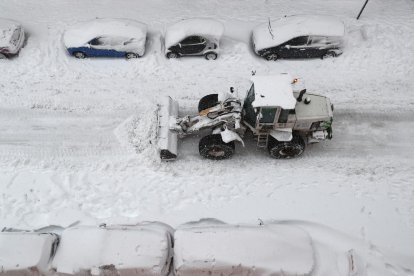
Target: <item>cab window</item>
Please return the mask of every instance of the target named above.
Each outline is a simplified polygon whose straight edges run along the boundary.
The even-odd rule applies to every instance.
[[[261,108],[261,117],[259,122],[262,123],[267,124],[271,124],[274,122],[277,108]]]
[[[278,119],[278,123],[286,123],[288,119],[289,113],[290,115],[290,110],[288,109],[281,109],[281,111]]]

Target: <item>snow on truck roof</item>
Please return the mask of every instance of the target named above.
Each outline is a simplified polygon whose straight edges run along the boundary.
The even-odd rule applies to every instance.
[[[192,19],[186,19],[178,22],[168,27],[166,31],[165,38],[165,45],[166,49],[178,43],[188,36],[195,35],[207,36],[214,39],[219,40],[224,32],[224,25],[220,22],[212,19],[204,18],[194,18]]]
[[[14,32],[17,28],[21,27],[21,24],[13,20],[2,18],[0,18],[0,47],[8,47],[10,43],[11,38]]]
[[[147,26],[143,23],[137,21],[126,19],[97,19],[89,21],[80,22],[64,32],[63,40],[66,47],[79,47],[83,46],[92,39],[101,36],[113,36],[130,38],[134,38],[139,41],[140,44],[144,45],[146,40]]]
[[[249,275],[252,270],[259,275],[310,275],[315,264],[313,245],[310,237],[307,232],[297,227],[286,225],[265,225],[261,226],[243,225],[224,225],[189,226],[177,229],[175,233],[174,254],[174,266],[179,275],[202,275],[193,273],[197,271],[204,271],[206,276],[209,273],[215,275]]]
[[[344,23],[336,17],[324,15],[295,15],[293,16],[284,17],[277,20],[271,21],[269,27],[269,22],[258,25],[253,30],[253,39],[256,51],[270,47],[277,46],[296,37],[301,36],[314,35],[339,37],[343,36],[345,31]]]
[[[294,78],[289,74],[278,74],[280,75],[262,76],[254,76],[250,79],[254,83],[255,99],[252,103],[253,107],[280,107],[284,109],[294,109],[296,105],[296,99],[293,95],[293,90],[294,86],[293,82]]]

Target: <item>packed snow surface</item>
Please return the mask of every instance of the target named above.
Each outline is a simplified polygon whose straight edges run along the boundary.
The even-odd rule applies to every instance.
[[[12,46],[11,41],[14,31],[20,27],[20,25],[17,21],[1,18],[0,19],[0,48],[4,47],[8,47],[7,48]]]
[[[293,95],[293,82],[294,78],[289,74],[277,74],[279,75],[259,76],[253,76],[251,79],[254,85],[255,98],[252,104],[254,108],[255,107],[280,107],[284,109],[294,109],[296,105],[296,99]]]
[[[102,19],[97,19],[89,21],[77,23],[69,29],[65,31],[63,38],[64,43],[67,48],[74,47],[80,47],[85,46],[91,40],[98,37],[106,37],[124,39],[119,41],[119,45],[115,45],[115,49],[119,48],[135,50],[141,55],[144,53],[146,40],[147,28],[145,24],[133,20],[121,19],[113,19],[106,18]],[[134,39],[130,42],[128,41]]]
[[[51,234],[46,234],[22,232],[0,232],[0,276],[3,272],[8,273],[14,273],[11,275],[28,275],[30,271],[34,268],[44,272],[48,269],[48,262],[51,257],[52,247],[58,237]]]
[[[293,275],[310,275],[314,266],[314,254],[311,240],[308,234],[298,227],[283,225],[250,226],[221,224],[214,226],[191,226],[177,229],[174,238],[174,268],[178,275],[264,275],[286,276]]]
[[[95,225],[103,222],[114,224],[129,224],[145,220],[163,221],[173,226],[203,217],[215,217],[229,223],[257,223],[259,219],[287,220],[302,227],[302,220],[313,224],[311,238],[330,232],[329,239],[322,239],[323,254],[339,244],[342,253],[354,249],[366,263],[367,276],[399,275],[412,276],[414,272],[414,185],[414,149],[412,139],[414,135],[414,52],[414,2],[405,0],[370,0],[359,21],[355,19],[363,3],[359,0],[336,1],[332,0],[261,1],[249,0],[205,1],[129,0],[118,1],[20,0],[16,1],[0,1],[0,16],[14,19],[26,27],[28,38],[18,57],[0,61],[0,227],[32,229],[52,224],[66,226],[78,223]],[[180,139],[178,143],[179,161],[161,163],[156,148],[157,105],[166,95],[174,98],[180,105],[180,116],[197,113],[198,99],[208,94],[221,94],[233,86],[240,96],[250,88],[251,71],[265,75],[287,72],[304,80],[309,94],[318,94],[329,97],[334,105],[333,139],[319,144],[308,145],[303,155],[295,160],[276,160],[269,158],[267,151],[256,147],[257,142],[246,136],[244,147],[237,143],[233,159],[218,162],[202,159],[198,152],[198,142],[206,133]],[[269,62],[257,56],[251,48],[251,31],[256,25],[282,17],[287,14],[328,14],[337,17],[346,24],[345,43],[342,56],[330,59],[284,60]],[[127,60],[110,58],[78,60],[68,56],[61,39],[64,31],[70,24],[96,18],[128,18],[148,24],[147,54],[141,59]],[[198,58],[171,60],[165,58],[163,46],[165,28],[175,22],[192,17],[209,17],[224,23],[225,29],[220,45],[221,57],[213,62]],[[332,262],[323,268],[325,275],[334,275],[334,263],[338,254],[324,254]]]
[[[194,18],[182,20],[168,27],[165,34],[165,46],[166,50],[170,47],[178,43],[188,36],[197,35],[204,36],[214,40],[218,44],[219,41],[224,32],[224,25],[220,22],[216,20],[212,19],[204,18]]]
[[[114,226],[108,227],[80,226],[67,229],[63,231],[59,247],[53,262],[53,267],[60,273],[76,274],[85,271],[89,271],[94,275],[99,274],[99,271],[107,269],[112,265],[115,270],[120,274],[137,275],[166,275],[168,271],[171,257],[171,235],[168,228],[161,225],[154,225],[149,224],[138,226]]]
[[[295,15],[291,16],[283,17],[277,20],[261,24],[254,28],[252,36],[256,52],[257,51],[271,47],[277,46],[296,37],[313,35],[318,36],[324,36],[341,37],[344,35],[345,31],[344,23],[336,17],[323,15]]]

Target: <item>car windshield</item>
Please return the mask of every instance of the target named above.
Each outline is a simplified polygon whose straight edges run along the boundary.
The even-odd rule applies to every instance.
[[[12,37],[11,35],[11,40],[10,40],[12,44],[16,46],[18,43],[20,37],[21,29],[22,28],[17,28],[13,33]]]
[[[205,41],[202,37],[198,36],[191,36],[189,37],[188,37],[181,41],[181,44],[196,44],[203,43]]]

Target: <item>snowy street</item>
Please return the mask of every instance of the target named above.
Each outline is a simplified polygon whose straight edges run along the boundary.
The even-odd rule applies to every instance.
[[[0,16],[21,21],[29,39],[18,57],[0,61],[0,228],[9,227],[32,229],[49,225],[94,224],[99,222],[118,223],[133,223],[145,220],[162,221],[174,227],[185,222],[202,218],[215,218],[231,223],[258,223],[258,219],[284,221],[314,230],[315,236],[323,226],[353,238],[366,250],[363,255],[383,258],[383,275],[414,275],[414,149],[412,140],[414,136],[414,2],[409,0],[371,1],[360,20],[354,20],[363,1],[352,0],[278,1],[168,1],[164,0],[132,1],[52,1],[15,0],[0,2]],[[237,143],[233,159],[218,162],[202,159],[198,151],[198,142],[202,135],[189,137],[179,142],[179,158],[173,162],[161,162],[156,151],[156,109],[160,99],[168,94],[180,103],[180,115],[197,113],[198,100],[206,94],[226,92],[232,85],[240,96],[248,90],[252,70],[262,74],[290,73],[303,79],[309,92],[328,96],[334,105],[333,139],[308,146],[300,158],[289,160],[271,160],[266,150],[256,148],[256,141],[246,139],[246,148]],[[250,32],[255,25],[284,14],[318,13],[338,16],[346,25],[346,42],[343,55],[329,59],[267,61],[255,55],[251,49]],[[63,30],[70,24],[95,17],[131,18],[148,24],[147,48],[143,58],[131,60],[102,58],[78,60],[68,55],[62,43]],[[163,31],[168,24],[188,17],[212,17],[224,23],[225,29],[220,55],[215,62],[196,57],[167,60],[163,54]]]

